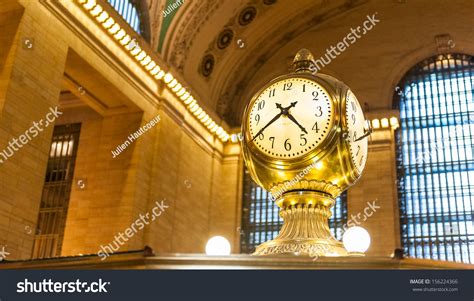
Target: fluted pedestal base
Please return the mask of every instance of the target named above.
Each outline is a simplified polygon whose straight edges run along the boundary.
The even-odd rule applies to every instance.
[[[328,224],[328,220],[331,215],[330,209],[333,205],[335,201],[330,197],[324,194],[313,192],[304,191],[286,194],[275,202],[281,207],[280,214],[284,221],[283,225],[278,236],[273,240],[267,241],[256,248],[254,255],[264,255],[291,254],[299,256],[308,256],[312,257],[329,256],[348,256],[347,252],[341,243],[334,238],[331,233]]]

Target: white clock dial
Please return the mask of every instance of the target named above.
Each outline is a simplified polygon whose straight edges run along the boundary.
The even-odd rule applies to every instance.
[[[354,94],[350,91],[348,91],[346,99],[346,118],[348,130],[349,140],[349,146],[351,158],[353,164],[359,172],[362,172],[366,163],[367,158],[368,144],[368,137],[363,138],[359,140],[357,139],[364,135],[365,131],[365,121],[363,113],[361,107]]]
[[[303,156],[315,148],[325,139],[329,132],[333,111],[331,99],[326,90],[314,81],[304,78],[289,78],[275,83],[265,89],[257,98],[250,109],[247,122],[252,141],[260,151],[273,158],[287,159]]]

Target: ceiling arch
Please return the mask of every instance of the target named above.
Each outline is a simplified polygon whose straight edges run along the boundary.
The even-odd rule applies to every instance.
[[[270,79],[287,72],[294,55],[301,48],[309,48],[317,59],[329,47],[341,41],[353,27],[360,26],[370,15],[377,14],[380,21],[374,28],[320,71],[332,75],[350,85],[362,103],[366,102],[371,109],[391,108],[391,84],[394,70],[422,48],[425,55],[437,53],[436,35],[450,34],[457,46],[472,49],[472,42],[467,39],[473,34],[474,22],[472,15],[474,4],[459,0],[447,2],[440,0],[386,1],[364,0],[300,0],[296,1],[282,0],[237,0],[233,1],[203,0],[199,1],[185,1],[176,13],[164,37],[161,55],[176,70],[182,74],[188,83],[199,96],[205,107],[215,111],[231,126],[239,126],[243,109],[253,93]],[[158,33],[155,27],[151,35]],[[161,7],[165,7],[164,0]]]

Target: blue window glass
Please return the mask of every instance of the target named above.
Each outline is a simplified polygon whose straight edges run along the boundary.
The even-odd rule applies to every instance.
[[[141,24],[138,11],[135,5],[129,0],[107,0],[110,5],[121,15],[124,19],[136,32],[140,34],[141,32],[141,27],[140,29]]]
[[[401,238],[405,254],[411,257],[474,263],[474,235],[473,214],[474,192],[474,162],[473,158],[474,124],[473,84],[474,80],[474,60],[472,56],[461,54],[445,54],[430,58],[413,67],[402,80],[395,92],[396,105],[400,110],[400,128],[397,134],[397,163],[400,212]]]
[[[241,231],[241,253],[253,253],[258,245],[274,238],[278,235],[280,229],[284,222],[279,215],[279,208],[270,198],[270,194],[255,183],[246,169],[244,172],[243,195],[242,222]],[[344,192],[341,196],[337,198],[334,207],[331,209],[332,215],[329,221],[329,226],[332,234],[338,239],[342,238],[343,227],[347,221],[347,212],[346,193]]]

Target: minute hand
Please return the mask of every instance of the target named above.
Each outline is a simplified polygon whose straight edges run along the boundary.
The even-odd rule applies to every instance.
[[[298,125],[301,130],[305,133],[308,134],[306,130],[303,126],[299,124],[297,120],[296,120],[289,112],[286,116],[297,125]]]
[[[284,113],[282,112],[281,112],[278,114],[269,122],[260,130],[258,132],[253,138],[251,141],[251,142],[255,140],[265,129],[278,119],[279,119],[279,117]]]

